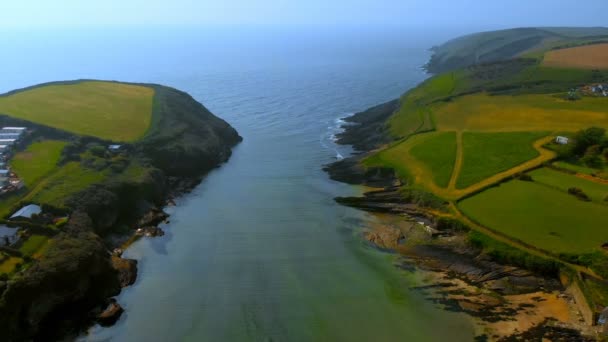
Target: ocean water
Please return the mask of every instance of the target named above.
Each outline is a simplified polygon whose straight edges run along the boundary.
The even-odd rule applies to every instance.
[[[126,311],[117,324],[110,328],[93,327],[79,339],[85,341],[470,341],[474,335],[471,322],[462,314],[443,311],[411,288],[417,285],[417,276],[392,266],[396,256],[375,250],[361,241],[360,230],[375,219],[369,214],[335,204],[333,197],[357,194],[361,189],[329,180],[321,166],[351,154],[349,147],[336,146],[332,140],[345,116],[395,98],[427,77],[420,68],[429,57],[428,48],[442,41],[445,36],[411,32],[340,32],[336,33],[171,31],[81,32],[14,33],[2,35],[0,92],[47,81],[86,78],[159,83],[185,90],[216,114],[231,123],[244,138],[228,163],[210,173],[193,192],[179,199],[176,206],[166,209],[172,215],[164,237],[140,240],[124,254],[139,261],[139,276],[136,284],[124,290],[117,298]]]

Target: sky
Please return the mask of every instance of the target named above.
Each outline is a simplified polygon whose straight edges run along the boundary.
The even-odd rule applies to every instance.
[[[104,28],[141,27],[210,27],[219,26],[223,27],[308,28],[333,28],[337,27],[356,28],[424,28],[429,27],[489,29],[528,26],[608,26],[608,0],[444,0],[196,0],[0,0],[0,29]]]

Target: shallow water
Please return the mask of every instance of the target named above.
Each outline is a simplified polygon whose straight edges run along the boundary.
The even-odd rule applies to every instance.
[[[0,57],[0,66],[13,61],[26,73],[10,72],[0,83],[1,91],[52,79],[97,78],[160,83],[184,89],[218,115],[230,122],[246,140],[236,148],[230,162],[213,171],[192,193],[178,200],[177,206],[168,208],[172,222],[163,227],[168,234],[160,238],[139,240],[124,255],[139,260],[139,276],[135,285],[124,290],[118,299],[127,311],[113,328],[94,327],[82,340],[95,341],[246,341],[469,341],[473,335],[471,323],[464,315],[442,311],[409,287],[417,285],[416,276],[392,266],[394,256],[367,247],[357,234],[373,218],[365,213],[337,205],[332,197],[356,194],[359,189],[329,180],[320,167],[350,153],[348,148],[335,146],[331,138],[339,128],[339,118],[392,99],[427,77],[419,68],[428,58],[427,48],[438,41],[413,35],[343,35],[334,37],[290,36],[227,36],[220,39],[204,35],[158,35],[152,38],[141,34],[130,37],[87,36],[65,36],[56,47],[12,41],[14,49],[44,49],[48,69],[39,67],[33,60],[17,60],[18,50]],[[75,52],[66,61],[59,58],[67,51]]]

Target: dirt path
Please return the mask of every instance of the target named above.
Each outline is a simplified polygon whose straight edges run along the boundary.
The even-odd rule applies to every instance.
[[[510,169],[494,175],[465,189],[454,189],[453,191],[449,191],[449,199],[458,199],[473,192],[480,190],[513,175],[527,171],[533,168],[537,167],[543,163],[553,159],[556,157],[556,153],[552,151],[543,148],[541,147],[551,141],[554,137],[550,136],[536,141],[532,146],[541,154],[537,157],[524,163]]]
[[[463,162],[463,150],[462,135],[462,131],[458,131],[456,135],[456,155],[455,162],[451,178],[448,187],[448,191],[455,191],[456,187],[456,183],[461,171],[462,166]]]

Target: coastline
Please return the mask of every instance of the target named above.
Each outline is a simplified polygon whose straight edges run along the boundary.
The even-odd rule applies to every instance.
[[[156,90],[152,115],[153,123],[143,139],[122,145],[121,157],[127,165],[136,164],[135,172],[122,174],[123,169],[116,171],[121,177],[108,177],[66,195],[65,208],[56,208],[50,204],[43,204],[44,210],[69,215],[67,222],[56,232],[43,257],[30,260],[30,264],[0,282],[0,326],[8,341],[39,339],[61,340],[77,336],[92,325],[110,326],[116,322],[124,311],[115,298],[123,289],[136,282],[138,269],[137,261],[122,257],[123,251],[132,243],[143,236],[150,237],[165,235],[159,225],[170,218],[163,209],[177,198],[189,192],[204,180],[208,173],[228,161],[232,154],[232,149],[243,140],[239,133],[225,121],[215,116],[188,94],[175,89],[157,85],[146,85]],[[36,129],[38,139],[60,136],[71,143],[72,148],[64,154],[82,164],[80,154],[88,151],[90,141],[97,143],[102,150],[113,142],[50,128],[40,124],[32,124]],[[2,117],[5,123],[26,121]],[[114,156],[106,152],[100,159]],[[70,81],[70,85],[82,81]]]
[[[351,145],[356,153],[349,157],[325,166],[324,170],[334,180],[350,184],[367,186],[372,188],[360,197],[339,197],[335,199],[338,203],[369,212],[378,217],[381,223],[364,232],[362,238],[375,248],[399,255],[401,262],[396,266],[409,271],[422,273],[427,285],[417,289],[430,300],[446,310],[464,313],[470,317],[475,326],[479,340],[497,340],[501,341],[547,337],[592,341],[597,331],[586,323],[576,297],[558,274],[544,275],[500,262],[471,245],[468,240],[469,229],[463,224],[444,219],[442,211],[428,208],[416,195],[400,191],[401,183],[392,170],[383,168],[363,168],[359,163],[367,154],[392,141],[383,122],[395,111],[392,101],[343,119],[349,123],[343,126],[343,132],[337,135],[336,144]]]

